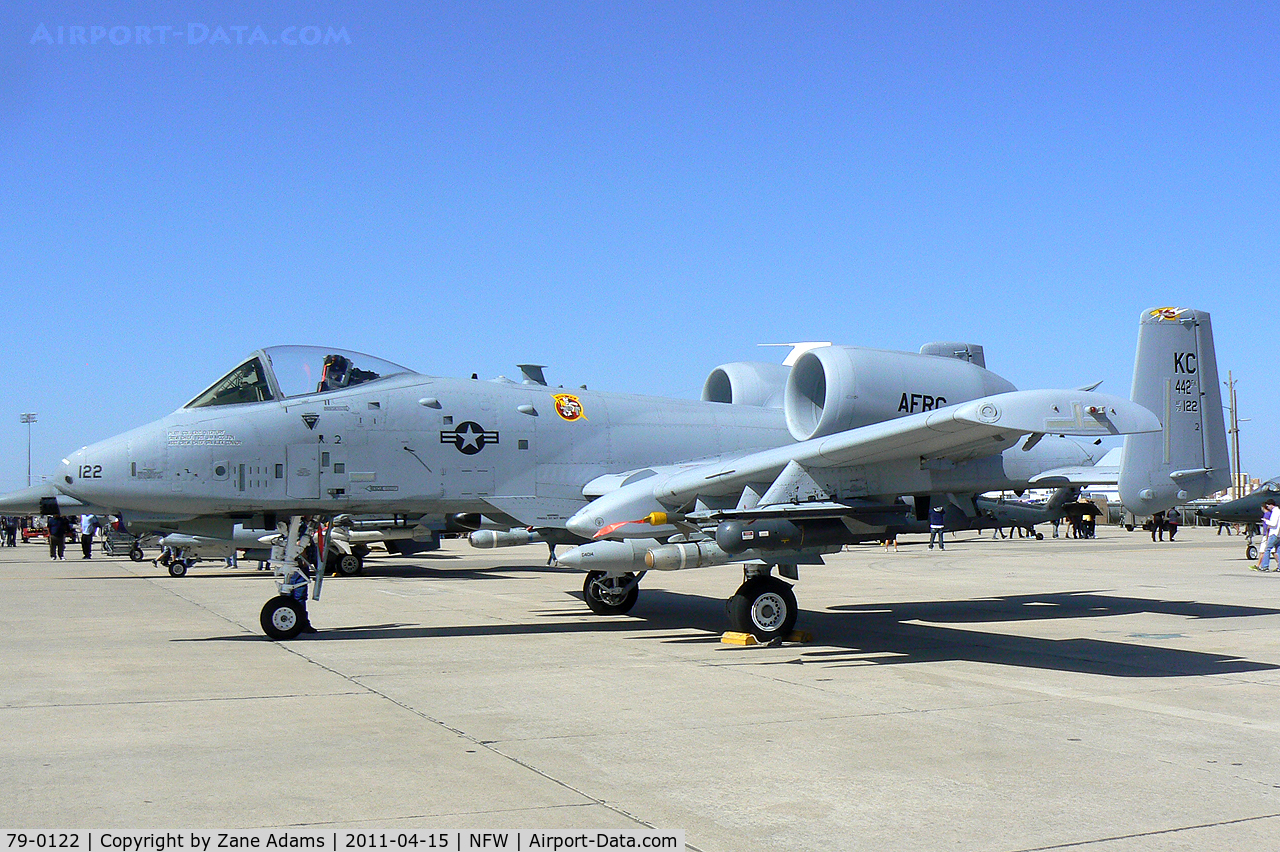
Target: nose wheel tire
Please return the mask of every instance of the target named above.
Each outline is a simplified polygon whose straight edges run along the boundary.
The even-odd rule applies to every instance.
[[[583,588],[584,599],[588,606],[594,613],[602,615],[616,615],[628,613],[633,607],[638,599],[639,589],[638,585],[632,585],[636,576],[631,573],[619,576],[610,576],[600,571],[588,572]],[[631,586],[630,591],[623,591],[627,586]]]
[[[1248,545],[1246,548],[1246,558],[1251,561],[1257,561],[1259,554],[1259,548],[1255,545]]]
[[[775,577],[758,577],[744,583],[729,601],[728,608],[731,628],[736,632],[753,634],[758,641],[765,642],[792,634],[798,615],[798,607],[791,585]]]
[[[128,555],[130,560],[136,562],[141,562],[144,558],[144,554],[142,548],[135,545],[135,546],[130,549]]]
[[[179,560],[173,560],[168,567],[169,574],[173,577],[182,577],[186,575],[189,566],[185,561]]]
[[[265,635],[274,640],[289,640],[297,637],[302,632],[304,625],[302,606],[291,596],[279,595],[268,601],[261,610],[260,623]]]

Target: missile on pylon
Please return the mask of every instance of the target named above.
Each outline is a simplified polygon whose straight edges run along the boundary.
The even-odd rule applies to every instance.
[[[651,547],[645,555],[644,562],[648,568],[656,570],[680,570],[725,564],[740,559],[740,555],[730,554],[713,541],[702,541],[668,544]]]
[[[470,534],[468,539],[471,546],[480,549],[490,549],[517,546],[545,541],[543,537],[539,532],[522,529],[514,529],[505,531],[489,530],[478,530]]]
[[[645,570],[646,554],[652,548],[659,546],[660,541],[651,539],[598,540],[580,545],[556,557],[556,566],[585,571],[602,571],[610,573],[623,573]]]

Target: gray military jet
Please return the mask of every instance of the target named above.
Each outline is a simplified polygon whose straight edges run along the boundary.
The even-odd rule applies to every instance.
[[[47,482],[0,495],[0,514],[9,515],[58,515],[73,516],[85,514],[106,515],[111,513],[109,509],[84,503],[69,496]]]
[[[746,581],[730,601],[731,621],[761,638],[787,635],[795,621],[795,600],[789,584],[769,575],[773,567],[794,580],[797,566],[846,543],[878,538],[910,511],[921,521],[929,505],[952,504],[974,518],[976,493],[1041,485],[1117,484],[1126,507],[1145,515],[1220,489],[1229,475],[1209,314],[1182,308],[1155,308],[1142,314],[1131,402],[1091,391],[1016,391],[956,349],[959,367],[945,379],[938,359],[839,347],[815,350],[800,357],[786,380],[784,411],[795,444],[662,473],[612,489],[570,519],[567,528],[583,536],[620,538],[585,545],[561,557],[560,563],[626,578],[648,569],[674,570],[730,562],[745,562]],[[1099,471],[1065,460],[1074,444],[1064,436],[1127,434],[1120,465]],[[903,386],[935,388],[946,383],[944,406],[926,400],[924,412],[909,413],[907,391],[902,390],[896,411],[892,403]],[[619,607],[628,607],[634,582],[630,579],[613,597]]]
[[[1253,541],[1262,518],[1262,506],[1265,501],[1274,500],[1280,504],[1280,478],[1267,481],[1252,492],[1235,500],[1197,509],[1198,516],[1217,523],[1238,523],[1246,525],[1247,535],[1245,555],[1251,561],[1257,560],[1259,554],[1258,547]]]
[[[771,573],[797,579],[797,565],[819,562],[822,553],[887,529],[910,512],[922,519],[932,503],[975,514],[974,494],[1031,487],[1036,476],[1053,475],[1055,486],[1086,481],[1097,448],[1070,439],[1129,434],[1119,485],[1127,505],[1145,513],[1215,491],[1225,474],[1225,442],[1208,314],[1166,307],[1143,313],[1132,401],[1090,390],[1021,391],[985,367],[981,346],[931,343],[917,353],[830,346],[805,352],[791,366],[745,363],[723,365],[710,374],[701,402],[548,387],[535,369],[523,383],[436,378],[354,352],[306,347],[272,347],[258,351],[170,416],[68,455],[54,478],[60,492],[111,510],[147,528],[227,536],[234,522],[269,528],[289,517],[291,546],[302,517],[362,514],[481,517],[536,531],[544,541],[587,542],[561,557],[561,564],[587,570],[583,596],[596,613],[626,613],[635,602],[643,571],[743,561],[746,579],[731,601],[733,627],[769,639],[789,634],[798,612],[791,586]],[[300,627],[296,604],[283,594],[264,606],[262,624],[270,636],[290,639]]]
[[[412,525],[401,518],[378,518],[339,516],[329,528],[333,531],[325,568],[328,574],[350,576],[361,573],[372,544],[381,544],[390,553],[407,556],[440,548],[439,532],[416,524]],[[158,541],[167,552],[152,562],[164,566],[172,577],[186,576],[188,570],[201,560],[230,560],[240,551],[246,560],[264,562],[270,561],[272,548],[285,540],[278,529],[252,529],[236,523],[230,539],[170,532]]]

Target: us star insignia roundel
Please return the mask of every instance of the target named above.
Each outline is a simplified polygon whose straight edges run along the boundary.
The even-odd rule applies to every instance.
[[[479,453],[487,444],[499,444],[499,433],[495,431],[487,431],[475,421],[465,421],[457,426],[456,430],[441,430],[440,435],[440,443],[445,444],[452,444],[461,452],[468,455]]]

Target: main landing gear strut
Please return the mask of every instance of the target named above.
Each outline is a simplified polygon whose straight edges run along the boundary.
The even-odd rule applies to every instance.
[[[639,595],[639,582],[646,572],[610,575],[602,571],[590,571],[584,581],[583,592],[584,600],[593,612],[600,615],[618,615],[627,613],[634,607]]]
[[[794,629],[798,614],[798,604],[791,584],[771,574],[772,566],[757,564],[747,566],[744,571],[745,580],[726,604],[731,631],[752,634],[761,643],[790,636]],[[639,583],[645,572],[612,575],[603,571],[592,571],[587,574],[583,587],[583,599],[594,613],[602,615],[618,615],[628,613],[639,599]]]
[[[753,634],[758,641],[765,642],[787,637],[792,633],[798,616],[798,606],[791,584],[773,576],[758,576],[745,581],[728,601],[728,611],[731,627],[736,632]]]

